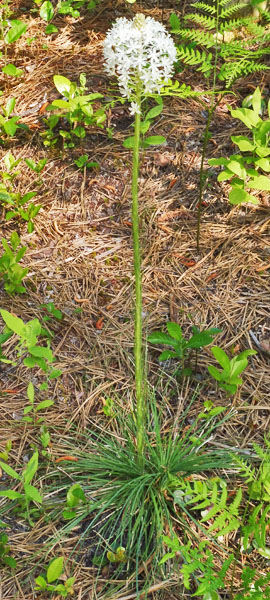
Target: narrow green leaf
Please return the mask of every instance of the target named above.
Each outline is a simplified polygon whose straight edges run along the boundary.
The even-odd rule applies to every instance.
[[[4,471],[11,477],[14,479],[21,480],[22,478],[14,469],[7,464],[1,461],[0,462],[0,466],[2,469]]]
[[[47,399],[39,403],[35,409],[37,411],[44,410],[44,409],[49,407],[53,405],[55,401]]]
[[[33,478],[38,468],[38,451],[36,451],[32,456],[29,461],[25,470],[23,474],[23,478],[24,484],[29,484],[30,482]]]
[[[34,401],[34,387],[32,382],[29,382],[27,389],[27,395],[29,400],[32,405]]]
[[[219,363],[223,368],[225,370],[230,371],[230,360],[226,354],[221,348],[217,346],[213,346],[211,349],[212,352],[214,356]]]
[[[166,143],[166,138],[163,136],[149,136],[143,140],[143,144],[144,146],[155,145],[159,145],[164,143],[165,141]]]
[[[13,315],[7,311],[3,309],[0,309],[0,313],[8,328],[19,336],[24,337],[25,333],[25,325],[23,321],[19,318]]]
[[[22,494],[13,490],[1,490],[0,493],[0,497],[5,497],[11,500],[13,500],[18,499],[23,497]]]

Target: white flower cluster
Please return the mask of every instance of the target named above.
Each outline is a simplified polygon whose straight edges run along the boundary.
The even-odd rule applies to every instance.
[[[150,17],[145,17],[141,14],[137,14],[132,21],[125,18],[119,18],[108,32],[104,44],[105,68],[109,75],[117,75],[121,94],[129,98],[132,97],[139,80],[142,87],[142,93],[154,93],[159,92],[163,84],[169,80],[173,72],[173,65],[176,60],[177,52],[173,41],[164,26]],[[136,106],[132,108],[136,112]]]

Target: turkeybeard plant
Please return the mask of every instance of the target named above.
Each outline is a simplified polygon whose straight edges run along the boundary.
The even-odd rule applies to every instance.
[[[116,76],[121,94],[129,100],[131,114],[135,114],[135,127],[133,149],[132,188],[132,223],[134,262],[135,286],[135,322],[134,345],[135,370],[136,408],[137,438],[137,447],[139,462],[143,464],[144,446],[144,381],[142,333],[142,291],[138,204],[138,188],[141,106],[143,98],[150,94],[159,93],[164,84],[168,82],[172,74],[177,55],[176,47],[171,37],[166,31],[164,26],[150,17],[146,17],[142,14],[137,14],[132,21],[120,17],[107,34],[104,45],[105,68],[108,74]]]

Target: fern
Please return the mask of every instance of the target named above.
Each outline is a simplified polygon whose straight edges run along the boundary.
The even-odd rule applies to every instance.
[[[213,36],[214,35],[207,32],[206,32],[198,30],[188,29],[181,29],[176,33],[179,33],[181,37],[185,40],[187,40],[208,48],[212,48],[215,44]]]
[[[238,468],[238,471],[239,475],[245,479],[245,483],[247,484],[254,481],[255,477],[255,468],[251,467],[248,463],[239,456],[235,454],[232,457],[235,463]]]
[[[202,2],[198,2],[191,4],[191,6],[197,9],[200,9],[205,11],[212,15],[216,15],[216,10],[215,6],[212,6]]]
[[[194,66],[208,78],[216,67],[218,79],[225,82],[225,89],[229,89],[237,79],[259,71],[267,71],[270,67],[259,60],[270,54],[270,35],[263,26],[256,23],[252,17],[237,18],[239,11],[247,6],[245,2],[238,2],[233,7],[230,0],[219,0],[219,15],[216,7],[212,3],[200,2],[193,3],[191,6],[196,8],[196,12],[188,14],[184,17],[184,24],[190,23],[191,27],[181,27],[180,21],[177,15],[172,14],[170,20],[174,32],[179,35],[181,42],[178,47],[178,57],[181,62],[190,66]],[[226,33],[244,27],[247,34],[245,40],[234,40],[226,41]],[[213,59],[217,52],[219,60]],[[266,19],[268,12],[266,10]]]
[[[242,61],[231,63],[224,65],[222,70],[219,75],[219,80],[225,80],[227,89],[230,88],[234,81],[239,78],[255,72],[269,70],[269,66],[259,63],[255,63],[254,61],[242,60]]]
[[[215,537],[228,534],[230,532],[239,530],[242,521],[238,518],[238,512],[242,497],[242,490],[239,488],[234,499],[230,504],[228,501],[228,492],[226,482],[222,480],[213,480],[210,479],[205,481],[197,480],[193,482],[184,482],[181,492],[177,489],[174,493],[174,501],[180,503],[179,498],[183,501],[183,497],[187,498],[186,505],[192,505],[191,510],[201,511],[206,509],[207,513],[201,518],[201,523],[207,522],[212,519],[214,519],[208,530],[210,532],[215,532]]]
[[[196,14],[189,14],[187,19],[200,25],[207,29],[211,30],[216,28],[216,19],[213,17],[201,15],[194,13]]]
[[[225,19],[229,18],[233,15],[240,12],[242,10],[247,8],[247,4],[244,2],[240,2],[222,10],[221,9],[220,16],[223,19]]]
[[[243,534],[243,538],[242,542],[243,548],[246,551],[253,540],[255,541],[256,545],[259,549],[264,549],[266,544],[266,531],[270,524],[270,505],[264,506],[262,502],[254,508],[249,516],[247,524],[242,527]]]

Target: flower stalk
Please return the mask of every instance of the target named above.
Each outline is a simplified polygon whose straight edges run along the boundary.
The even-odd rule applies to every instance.
[[[142,329],[142,288],[141,265],[140,238],[139,233],[140,229],[139,222],[138,191],[139,161],[140,133],[140,128],[141,116],[140,112],[141,104],[141,86],[138,82],[136,90],[136,103],[139,109],[135,114],[135,124],[132,171],[132,222],[133,244],[134,267],[135,283],[135,316],[134,339],[135,375],[136,405],[137,448],[139,463],[143,465],[144,447],[144,409],[143,386],[144,375],[143,360]]]

